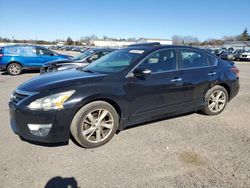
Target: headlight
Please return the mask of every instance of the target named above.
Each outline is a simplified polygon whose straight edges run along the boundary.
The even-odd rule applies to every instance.
[[[66,100],[74,93],[75,93],[75,90],[71,90],[71,91],[64,92],[51,95],[37,100],[29,104],[28,108],[34,110],[42,110],[59,109],[63,109],[63,105]]]

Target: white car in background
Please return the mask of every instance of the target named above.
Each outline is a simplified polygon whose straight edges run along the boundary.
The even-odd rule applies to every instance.
[[[239,60],[250,60],[250,51],[246,52],[245,52],[241,54],[239,58],[241,59]]]

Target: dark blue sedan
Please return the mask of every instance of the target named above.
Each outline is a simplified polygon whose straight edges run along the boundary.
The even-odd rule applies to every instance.
[[[183,46],[169,46],[141,44],[112,52],[83,68],[80,67],[72,70],[61,71],[36,77],[18,87],[12,94],[9,104],[11,125],[15,133],[28,140],[52,143],[53,142],[66,142],[72,135],[79,144],[87,148],[92,148],[100,146],[108,142],[117,131],[132,125],[176,115],[199,110],[208,115],[218,115],[224,110],[228,102],[236,96],[239,90],[239,69],[232,63],[221,59],[208,52],[195,48]]]
[[[47,62],[52,61],[66,59],[70,59],[67,56],[58,54],[52,51],[40,46],[26,45],[12,45],[10,46],[5,46],[1,48],[0,49],[0,70],[6,71],[11,75],[17,75],[21,74],[24,69],[35,70],[39,70],[42,66],[44,64]]]

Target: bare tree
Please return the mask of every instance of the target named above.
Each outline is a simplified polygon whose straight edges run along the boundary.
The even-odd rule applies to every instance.
[[[174,35],[172,38],[173,43],[178,45],[183,44],[189,44],[187,45],[193,44],[197,44],[201,42],[199,40],[198,37],[193,36],[189,35],[186,36]]]

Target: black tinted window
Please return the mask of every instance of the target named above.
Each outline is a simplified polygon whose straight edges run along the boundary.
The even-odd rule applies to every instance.
[[[104,51],[101,53],[101,57],[106,55],[112,51]]]
[[[163,50],[156,52],[151,55],[139,65],[139,68],[144,69],[149,69],[153,72],[158,72],[167,71],[176,70],[176,54],[175,50],[166,49],[168,50]]]
[[[102,52],[98,52],[94,54],[90,57],[91,61],[94,61],[102,57],[103,56],[104,56],[109,53],[111,52],[108,51],[100,51]]]
[[[90,58],[91,61],[94,61],[100,58],[102,53],[100,52],[96,53],[94,53]]]
[[[180,49],[181,57],[181,68],[190,68],[199,67],[208,66],[208,62],[207,57],[203,52],[192,50],[186,49],[188,50],[185,49],[181,50]]]

